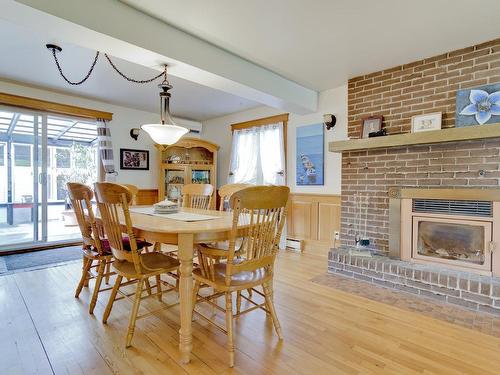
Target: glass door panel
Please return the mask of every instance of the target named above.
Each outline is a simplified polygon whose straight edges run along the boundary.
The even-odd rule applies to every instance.
[[[68,199],[66,188],[66,182],[79,182],[92,186],[97,180],[98,163],[97,140],[97,123],[81,119],[58,117],[40,113],[34,113],[10,107],[0,107],[0,252],[31,247],[37,243],[64,242],[73,242],[81,238],[80,231]]]
[[[40,139],[38,129],[41,124],[41,117],[36,114],[9,111],[2,108],[0,112],[0,249],[10,250],[21,244],[29,244],[38,240],[38,188],[37,173],[38,169],[37,152]]]
[[[47,158],[45,178],[47,202],[47,242],[76,240],[81,238],[80,232],[75,215],[69,200],[66,186],[67,182],[77,182],[92,186],[98,179],[97,124],[91,121],[68,117],[48,115],[46,121],[47,137]]]
[[[203,168],[205,167],[192,167],[191,170],[191,183],[196,184],[212,184],[211,167]]]
[[[167,199],[176,202],[181,198],[183,185],[187,182],[185,181],[186,173],[186,167],[176,167],[172,166],[164,171],[164,183],[165,199]]]

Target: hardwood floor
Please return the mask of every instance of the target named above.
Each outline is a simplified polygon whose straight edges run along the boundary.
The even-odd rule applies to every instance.
[[[222,333],[195,316],[192,363],[183,366],[179,361],[178,338],[179,320],[177,307],[167,310],[159,317],[153,316],[138,322],[132,348],[125,349],[125,337],[130,307],[127,301],[117,301],[107,326],[100,322],[108,295],[101,295],[93,317],[87,313],[90,293],[84,289],[79,300],[73,297],[80,270],[79,263],[0,277],[0,374],[230,374],[500,374],[500,339],[340,291],[309,281],[326,270],[326,256],[285,252],[278,257],[275,285],[275,302],[285,337],[283,342],[279,342],[269,318],[261,311],[254,311],[237,319],[235,328],[236,368],[230,369],[227,364],[226,339]],[[155,308],[156,300],[145,306]]]

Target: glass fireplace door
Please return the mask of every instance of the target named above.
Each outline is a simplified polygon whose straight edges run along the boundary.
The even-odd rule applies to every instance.
[[[491,271],[491,258],[492,222],[488,221],[472,220],[443,217],[444,215],[440,217],[413,216],[413,252],[412,257],[419,260],[436,262],[463,267],[479,269],[487,271]]]

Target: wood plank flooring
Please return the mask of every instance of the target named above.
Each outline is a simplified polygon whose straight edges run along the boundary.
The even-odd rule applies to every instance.
[[[0,277],[0,374],[257,374],[493,374],[500,374],[500,339],[418,314],[340,291],[310,281],[326,271],[326,255],[285,252],[278,257],[275,284],[275,301],[285,338],[283,342],[279,342],[270,321],[262,311],[254,311],[236,320],[236,368],[228,369],[225,335],[196,316],[194,324],[193,361],[188,365],[180,364],[177,344],[179,324],[178,307],[167,310],[157,317],[153,316],[138,322],[132,348],[125,350],[124,343],[130,305],[125,301],[117,301],[107,326],[100,321],[108,295],[101,295],[93,317],[88,314],[89,291],[85,289],[77,300],[73,296],[80,270],[80,263]],[[153,310],[158,302],[152,301],[144,306]]]

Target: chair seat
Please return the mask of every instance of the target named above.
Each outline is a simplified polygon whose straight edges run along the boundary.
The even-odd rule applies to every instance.
[[[157,252],[153,252],[149,253],[144,253],[140,255],[142,261],[143,267],[140,274],[137,273],[133,262],[115,260],[112,266],[119,275],[126,277],[135,278],[139,276],[144,276],[146,275],[151,276],[176,270],[178,268],[179,264],[178,260],[165,254]]]
[[[226,273],[226,263],[219,263],[214,265],[214,276],[213,281],[204,277],[200,268],[193,269],[193,275],[195,279],[211,286],[219,290],[230,291],[241,290],[250,288],[264,283],[273,276],[264,267],[253,271],[244,271],[231,276],[230,286],[226,285],[225,279]]]
[[[101,243],[104,251],[106,253],[111,254],[111,247],[108,239],[101,239]],[[140,250],[146,247],[152,246],[152,244],[146,241],[138,239],[136,239],[137,246],[138,250]],[[122,238],[124,250],[129,251],[130,251],[130,238],[125,236]]]

